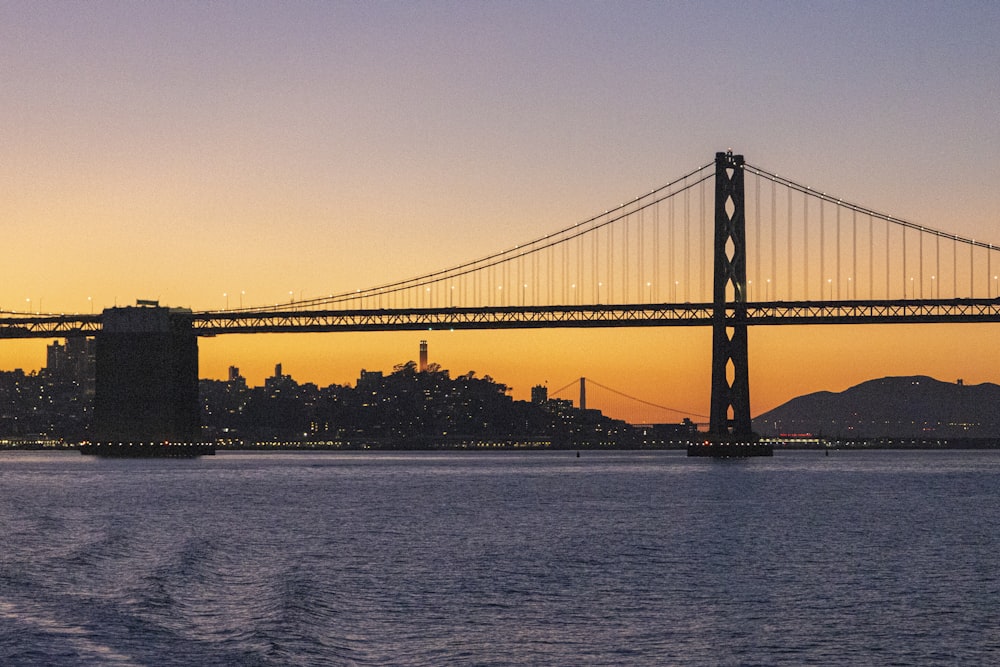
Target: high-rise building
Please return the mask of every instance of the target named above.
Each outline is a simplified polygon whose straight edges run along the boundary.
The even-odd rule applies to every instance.
[[[369,371],[362,369],[358,380],[356,384],[356,389],[360,392],[373,392],[382,385],[384,377],[382,371]]]
[[[419,372],[426,372],[428,364],[428,346],[426,340],[421,340],[419,348]]]
[[[543,404],[547,402],[548,398],[547,391],[547,387],[543,385],[536,385],[531,388],[531,402],[535,404]]]
[[[76,337],[66,338],[65,344],[55,341],[47,348],[46,366],[44,370],[45,377],[49,382],[66,383],[73,383],[87,396],[92,396],[94,391],[95,357],[95,342],[94,338]]]
[[[46,370],[51,375],[56,375],[61,373],[64,369],[66,358],[66,348],[58,341],[54,341],[47,348]]]

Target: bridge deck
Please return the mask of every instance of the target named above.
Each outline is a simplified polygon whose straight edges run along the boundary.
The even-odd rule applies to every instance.
[[[712,326],[712,305],[707,303],[679,304],[657,304],[560,306],[556,307],[514,307],[253,311],[219,311],[190,313],[182,316],[190,318],[196,335],[211,336],[226,334],[329,332],[346,331],[406,331],[436,329],[474,330],[498,329],[678,326]],[[747,304],[745,322],[754,326],[800,325],[1000,322],[1000,299],[947,299],[941,300],[755,302]],[[31,315],[5,314],[0,317],[0,339],[94,336],[101,330],[102,315]]]

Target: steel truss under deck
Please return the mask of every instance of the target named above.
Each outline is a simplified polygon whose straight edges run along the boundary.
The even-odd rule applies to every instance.
[[[407,331],[437,329],[474,330],[501,329],[641,327],[650,326],[712,326],[713,303],[689,304],[585,305],[581,306],[339,310],[317,311],[252,312],[226,311],[189,314],[196,335],[365,331]],[[779,302],[747,302],[746,324],[752,326],[855,324],[980,323],[1000,322],[1000,299],[894,300],[825,302],[819,301]],[[101,330],[101,315],[23,315],[5,314],[0,317],[0,339],[59,338],[97,335]]]

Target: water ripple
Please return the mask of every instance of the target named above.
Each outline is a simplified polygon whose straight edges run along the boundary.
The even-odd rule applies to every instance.
[[[101,461],[55,456],[3,457],[1,526],[6,541],[0,560],[0,665],[617,665],[987,664],[1000,662],[1000,577],[995,566],[1000,534],[1000,452],[837,452],[828,458],[802,453],[721,465],[668,453],[593,453],[578,461],[562,453],[222,455],[198,461]]]

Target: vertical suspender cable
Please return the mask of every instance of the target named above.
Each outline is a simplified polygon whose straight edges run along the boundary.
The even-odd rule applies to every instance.
[[[909,273],[906,269],[906,227],[899,227],[902,231],[903,235],[903,298],[906,299],[906,281],[909,277],[908,273]],[[913,298],[912,293],[909,298]]]
[[[786,287],[788,300],[794,300],[793,289],[793,263],[792,259],[793,255],[793,238],[792,227],[793,211],[793,199],[792,190],[786,186],[787,212],[787,227],[788,231],[787,240],[787,278]]]
[[[689,294],[689,285],[691,281],[690,272],[690,217],[689,190],[685,189],[684,194],[684,206],[685,210],[684,217],[685,230],[684,235],[685,239],[684,244],[685,259],[684,268],[684,276],[685,283],[684,290],[686,303],[690,301]]]
[[[853,292],[847,297],[851,299],[856,299],[857,281],[857,210],[852,208],[852,286]]]
[[[520,295],[520,301],[519,305],[524,306],[524,286],[523,263],[524,255],[522,253],[518,255],[517,278],[517,290]]]
[[[653,211],[654,215],[653,226],[653,276],[654,290],[656,290],[654,301],[660,301],[659,297],[661,288],[660,281],[660,261],[661,257],[659,248],[660,226],[659,217],[660,205],[656,204]]]
[[[532,289],[532,301],[533,305],[539,305],[539,297],[538,293],[540,280],[538,269],[538,252],[536,251],[532,253],[532,273],[531,277]]]
[[[553,293],[554,285],[553,286],[554,256],[553,246],[548,246],[547,271],[547,305],[554,305]]]
[[[564,305],[568,303],[568,295],[569,257],[569,250],[567,242],[561,242],[560,245],[562,249],[562,302]]]
[[[638,277],[639,295],[638,302],[642,302],[643,290],[645,283],[644,260],[645,250],[644,241],[645,209],[639,210],[639,235],[637,247],[638,265]],[[651,291],[646,289],[647,298],[651,298]]]
[[[957,258],[958,236],[956,235],[953,239],[953,275],[952,294],[952,298],[958,298],[957,264]]]
[[[804,232],[803,241],[804,271],[804,299],[809,300],[809,256],[808,233],[808,193],[803,192],[803,226]]]
[[[838,202],[836,206],[836,274],[835,278],[837,283],[836,290],[836,297],[839,301],[841,297],[841,214],[841,207]]]
[[[975,298],[974,281],[974,252],[975,248],[974,244],[969,243],[970,251],[970,289],[969,298]]]
[[[607,280],[607,303],[612,303],[613,299],[613,291],[612,287],[613,283],[614,267],[614,237],[613,233],[614,225],[608,225],[608,247],[607,251],[608,255]]]
[[[700,233],[700,243],[699,247],[700,259],[700,278],[699,287],[700,291],[698,299],[707,301],[710,297],[706,285],[706,265],[707,261],[706,254],[706,238],[707,234],[706,221],[706,196],[705,181],[702,181],[699,187],[700,191],[700,219],[699,223]]]
[[[629,303],[629,289],[630,285],[629,276],[629,224],[631,214],[625,217],[623,221],[623,252],[622,271],[623,281],[622,285],[623,293],[623,303]]]
[[[595,303],[597,303],[598,292],[597,287],[601,281],[600,242],[600,233],[595,231],[591,235],[590,249],[591,253],[594,257],[594,279],[593,290],[590,299]]]
[[[890,244],[889,240],[890,230],[889,220],[886,218],[885,223],[886,234],[885,232],[886,244],[886,299],[891,298],[890,289]]]
[[[510,294],[510,283],[509,279],[510,263],[506,258],[503,263],[503,274],[501,288],[501,305],[507,305],[512,297]]]
[[[606,230],[604,244],[605,244],[602,250],[604,265],[603,271],[597,283],[597,294],[598,302],[600,304],[601,288],[606,286],[609,282],[608,278],[610,271],[610,255],[608,250],[610,235],[610,226],[605,228]]]
[[[940,292],[940,286],[939,281],[941,280],[940,265],[940,234],[935,234],[935,276],[932,282],[932,287],[934,291],[931,298],[939,298]]]
[[[559,244],[563,250],[563,304],[569,304],[569,267],[571,260],[569,252],[570,250],[569,243],[564,242]]]
[[[776,282],[777,278],[776,265],[776,191],[776,181],[772,178],[771,199],[771,267],[770,276],[768,280]],[[770,299],[770,295],[766,292],[765,296]]]
[[[675,199],[672,195],[669,201],[668,216],[668,252],[669,262],[668,266],[669,280],[669,292],[671,295],[671,301],[676,302],[675,286],[676,282],[676,267],[677,259],[675,238],[676,240],[675,227]]]
[[[918,261],[918,279],[920,280],[919,297],[922,299],[924,295],[923,284],[924,284],[923,261],[923,248],[924,234],[922,228],[918,232],[918,250],[919,254]]]
[[[820,300],[822,300],[824,295],[824,281],[830,282],[826,276],[825,257],[825,234],[824,201],[821,197],[819,200],[820,214]]]
[[[875,280],[874,275],[874,254],[875,250],[873,217],[870,212],[868,215],[869,221],[869,250],[868,254],[869,264],[868,280],[869,294],[869,300],[874,300],[874,284]]]
[[[760,237],[761,217],[760,182],[760,176],[755,176],[755,219],[753,222],[755,229],[755,243],[754,280],[756,281],[758,293],[760,293],[761,287],[760,277],[761,273],[760,261],[761,251]]]

